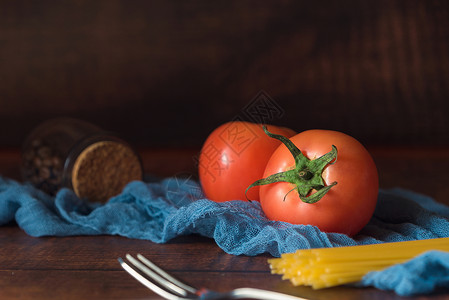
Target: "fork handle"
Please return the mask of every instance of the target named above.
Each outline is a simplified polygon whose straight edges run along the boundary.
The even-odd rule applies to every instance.
[[[279,300],[307,300],[309,299],[289,295],[281,293],[270,291],[260,289],[250,288],[239,288],[232,291],[230,296],[234,299],[247,299],[270,300],[274,299]]]

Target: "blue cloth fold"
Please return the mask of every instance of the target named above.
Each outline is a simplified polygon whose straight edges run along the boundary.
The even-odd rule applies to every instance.
[[[0,177],[0,225],[14,221],[27,233],[32,236],[117,235],[163,243],[181,235],[197,234],[212,238],[225,252],[236,255],[254,255],[268,253],[278,258],[282,253],[293,252],[299,249],[346,246],[445,237],[449,237],[449,207],[439,203],[426,196],[402,189],[380,190],[376,209],[373,217],[367,226],[356,236],[352,238],[342,234],[322,232],[314,226],[296,225],[268,220],[263,213],[259,203],[238,200],[221,203],[217,203],[204,198],[199,184],[193,180],[177,178],[169,178],[153,183],[138,181],[129,183],[120,195],[112,198],[104,204],[86,202],[78,198],[70,189],[61,189],[54,198],[28,185]],[[385,281],[380,280],[382,272],[378,275],[371,274],[362,281],[363,286],[373,285],[379,288],[392,289]],[[444,267],[448,269],[447,255],[440,259],[445,262]],[[411,293],[429,292],[423,288]]]
[[[429,293],[440,290],[444,293],[444,290],[449,291],[449,252],[429,251],[416,257],[405,263],[394,265],[382,271],[375,272],[371,272],[364,276],[361,285],[366,286],[373,286],[385,290],[393,291],[402,296],[411,296]]]

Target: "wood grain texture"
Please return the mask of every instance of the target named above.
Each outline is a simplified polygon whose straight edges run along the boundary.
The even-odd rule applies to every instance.
[[[430,196],[443,203],[449,204],[449,191],[447,171],[449,167],[449,147],[404,147],[380,146],[368,148],[378,168],[380,188],[385,189],[399,187],[412,190]],[[191,148],[138,148],[137,153],[141,156],[146,180],[155,180],[166,177],[190,178],[197,179],[197,161],[199,149]],[[22,181],[20,169],[21,163],[20,153],[18,149],[0,149],[0,175]]]
[[[156,244],[149,241],[112,236],[36,237],[29,236],[14,224],[0,226],[0,299],[160,299],[124,272],[117,262],[117,258],[129,253],[133,254],[140,253],[149,258],[174,275],[198,287],[204,286],[221,291],[244,286],[268,289],[317,300],[362,299],[377,299],[381,300],[406,299],[391,293],[369,288],[339,287],[316,291],[306,287],[294,287],[287,281],[282,281],[279,275],[271,275],[267,263],[268,255],[261,255],[253,257],[229,255],[223,252],[212,239],[194,235],[178,237],[164,244]],[[370,149],[379,170],[381,188],[402,187],[428,195],[443,203],[449,204],[449,190],[447,186],[447,170],[449,166],[449,152],[447,148],[421,148],[411,149],[382,147]],[[195,168],[191,158],[197,153],[194,149],[188,150],[177,149],[165,150],[141,149],[145,171],[156,176],[166,176],[180,174],[194,176]],[[10,177],[17,176],[20,157],[18,150],[2,150],[0,154],[0,175]],[[430,296],[417,297],[413,299],[447,299],[447,293],[438,293]]]
[[[257,116],[247,110],[248,106],[261,104],[252,101],[260,90],[265,90],[282,109],[282,115],[274,117],[259,105],[267,121],[292,127],[298,131],[313,128],[337,129],[351,134],[366,144],[423,145],[449,145],[449,125],[449,3],[443,0],[421,1],[358,1],[354,0],[336,1],[191,1],[187,2],[102,0],[98,1],[69,0],[60,2],[20,0],[0,3],[0,145],[17,146],[35,125],[48,118],[65,115],[86,119],[106,129],[115,131],[134,144],[146,146],[199,146],[216,126],[237,117],[249,119]]]
[[[212,240],[196,236],[182,237],[166,244],[160,245],[151,242],[108,236],[80,237],[53,237],[35,238],[28,236],[15,226],[0,227],[0,241],[2,245],[0,252],[0,299],[160,299],[123,271],[115,259],[127,253],[141,253],[177,277],[182,279],[192,285],[209,287],[219,291],[225,291],[233,288],[245,286],[273,290],[313,299],[404,299],[396,295],[369,288],[359,289],[348,287],[339,287],[317,291],[304,287],[294,287],[287,281],[282,281],[278,275],[271,275],[266,260],[267,256],[247,257],[226,255]],[[428,296],[420,299],[445,299],[447,295]]]

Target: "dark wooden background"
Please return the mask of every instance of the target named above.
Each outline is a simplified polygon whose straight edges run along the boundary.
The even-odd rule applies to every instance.
[[[0,147],[18,147],[27,133],[42,120],[59,116],[70,116],[88,120],[106,129],[115,131],[138,146],[200,146],[210,131],[221,123],[237,118],[249,119],[258,114],[253,109],[264,109],[256,95],[263,90],[277,110],[264,111],[266,121],[291,127],[299,131],[312,128],[322,128],[340,130],[352,135],[368,145],[449,145],[449,1],[348,1],[155,1],[103,0],[35,1],[0,1]]]

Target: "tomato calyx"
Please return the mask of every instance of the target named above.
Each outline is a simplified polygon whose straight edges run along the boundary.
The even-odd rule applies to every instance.
[[[270,133],[264,125],[263,129],[269,137],[277,139],[283,143],[294,157],[295,161],[295,166],[293,169],[271,175],[265,178],[257,180],[246,189],[245,195],[249,189],[255,186],[265,185],[278,182],[286,182],[291,183],[294,187],[284,197],[284,201],[289,193],[296,190],[301,200],[306,203],[312,204],[317,202],[338,182],[334,182],[329,185],[326,185],[322,177],[323,172],[325,167],[336,162],[338,153],[337,149],[333,144],[331,151],[318,158],[311,160],[305,156],[291,140],[281,135]]]

